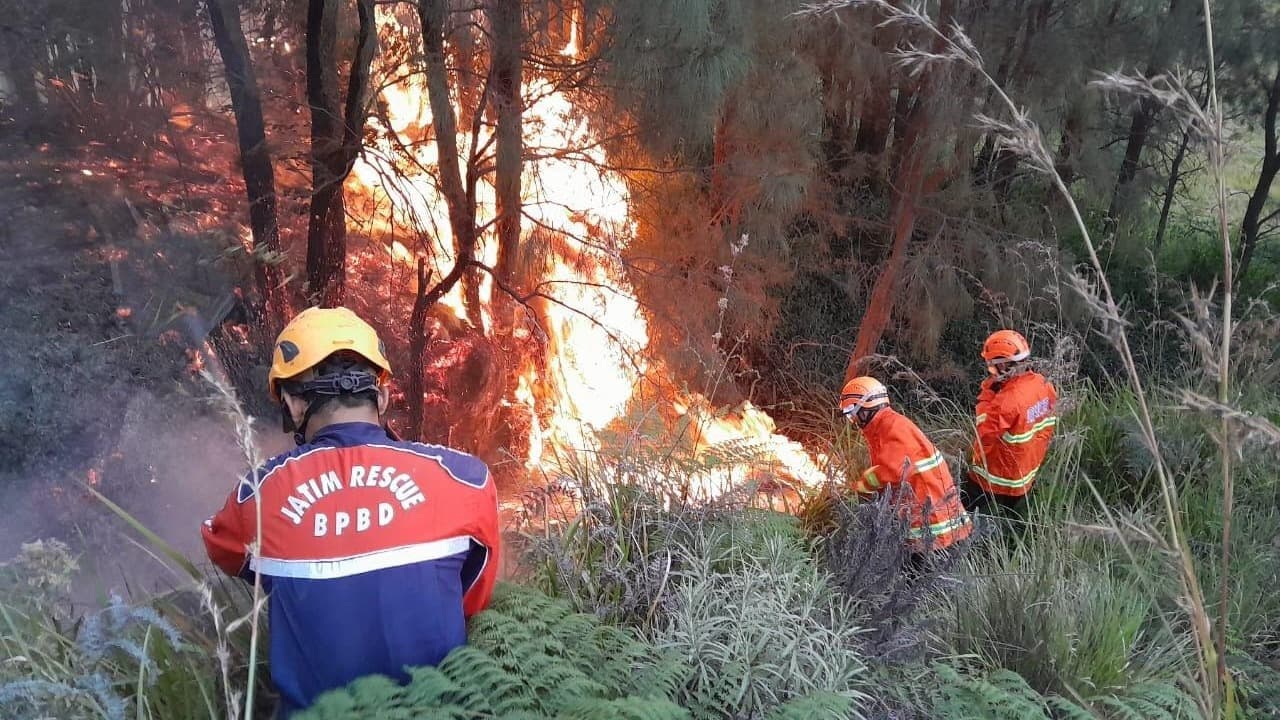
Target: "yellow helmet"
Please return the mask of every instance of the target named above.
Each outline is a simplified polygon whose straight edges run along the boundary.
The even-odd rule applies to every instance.
[[[280,333],[273,350],[272,363],[268,376],[268,390],[274,401],[280,401],[279,382],[292,378],[314,367],[335,352],[348,351],[356,353],[379,369],[378,380],[380,385],[390,379],[391,367],[385,356],[385,349],[375,330],[348,308],[324,308],[314,307],[305,310],[294,317]]]

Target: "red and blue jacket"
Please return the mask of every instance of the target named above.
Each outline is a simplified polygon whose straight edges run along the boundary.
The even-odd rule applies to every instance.
[[[225,572],[251,580],[256,572],[269,594],[270,666],[273,683],[281,694],[281,716],[309,706],[320,694],[365,675],[382,674],[405,682],[407,666],[434,665],[466,640],[465,618],[487,607],[497,576],[499,539],[496,491],[485,464],[471,455],[440,446],[394,440],[378,424],[344,423],[324,427],[306,444],[277,457],[240,483],[223,508],[203,525],[202,534],[210,558]],[[261,535],[256,531],[261,507]]]

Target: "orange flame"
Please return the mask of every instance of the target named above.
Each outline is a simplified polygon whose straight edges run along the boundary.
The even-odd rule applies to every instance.
[[[524,144],[531,151],[522,171],[522,198],[526,232],[555,233],[560,241],[550,243],[542,233],[535,242],[547,253],[539,284],[541,318],[547,335],[543,371],[528,367],[519,377],[513,400],[530,413],[528,469],[542,467],[551,450],[574,451],[597,446],[597,434],[622,418],[647,372],[663,372],[662,366],[644,358],[649,342],[648,325],[626,271],[623,254],[634,231],[627,179],[611,169],[600,143],[567,95],[542,78],[527,79],[523,126]],[[371,117],[379,139],[370,143],[353,168],[349,182],[354,195],[380,210],[372,221],[374,235],[403,237],[407,234],[430,239],[429,253],[440,275],[452,265],[454,250],[445,202],[432,177],[421,169],[438,166],[435,142],[421,142],[432,117],[421,75],[413,75],[383,89],[387,125]],[[707,404],[697,395],[675,405],[678,416],[693,412],[700,439],[698,451],[706,451],[719,443],[746,439],[760,444],[782,473],[808,485],[825,477],[814,459],[797,443],[777,433],[771,417],[747,403],[728,419],[689,409]],[[477,224],[483,228],[495,216],[496,192],[487,178],[476,186]],[[386,245],[387,258],[396,265],[413,266],[415,252],[398,239]],[[440,301],[460,319],[466,316],[461,287],[455,287]],[[498,250],[496,239],[486,232],[478,246],[484,264],[494,267]],[[479,289],[484,324],[492,323],[487,313],[495,288],[485,275]],[[566,55],[577,55],[581,20],[575,7]],[[382,33],[399,32],[394,18],[379,8]],[[730,488],[731,478],[714,479],[707,492],[715,496]],[[483,128],[475,146],[486,147],[490,130]],[[406,148],[414,155],[410,164],[402,160]]]

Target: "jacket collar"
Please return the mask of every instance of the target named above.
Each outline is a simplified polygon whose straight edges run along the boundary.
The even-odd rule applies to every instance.
[[[385,428],[377,424],[361,422],[349,422],[332,424],[319,429],[307,444],[314,446],[325,446],[346,447],[374,443],[385,443],[391,440]]]
[[[896,414],[892,407],[883,407],[862,430],[865,433],[874,433],[882,426],[886,423],[885,417]]]

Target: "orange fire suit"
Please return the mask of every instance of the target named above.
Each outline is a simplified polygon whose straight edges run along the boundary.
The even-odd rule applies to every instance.
[[[976,408],[977,437],[973,447],[970,477],[984,491],[993,496],[1023,497],[1031,490],[1056,428],[1057,393],[1051,383],[1038,373],[1027,372],[1000,383],[990,377],[983,382]]]
[[[931,549],[942,549],[968,537],[972,529],[968,514],[961,504],[956,486],[944,457],[912,421],[886,406],[861,430],[868,446],[872,464],[852,486],[855,491],[864,494],[875,493],[905,481],[911,487],[913,498],[909,507],[910,517],[909,539],[913,549],[923,549],[927,533],[932,535]]]

